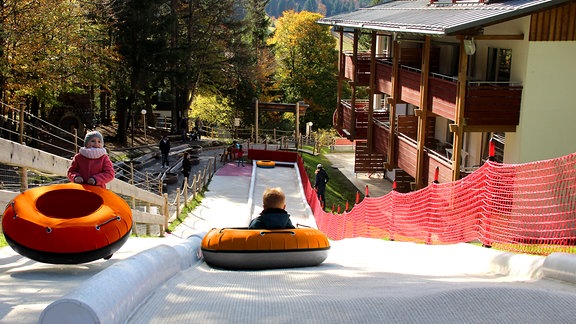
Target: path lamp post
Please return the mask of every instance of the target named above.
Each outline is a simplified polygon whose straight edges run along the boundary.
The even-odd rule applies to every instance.
[[[146,132],[146,119],[145,117],[147,112],[146,109],[142,109],[141,111],[143,123],[144,133],[145,140],[147,139]]]

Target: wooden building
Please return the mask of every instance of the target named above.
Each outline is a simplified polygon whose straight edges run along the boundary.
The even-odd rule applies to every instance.
[[[340,34],[338,105],[334,118],[335,127],[344,135],[357,141],[357,173],[385,169],[409,176],[409,190],[424,187],[433,181],[438,169],[439,182],[456,181],[484,162],[488,156],[489,141],[497,142],[497,158],[504,163],[523,163],[562,156],[576,151],[572,131],[576,120],[576,0],[449,1],[421,0],[396,0],[348,13],[321,19],[317,23],[333,26],[334,31]],[[371,43],[369,52],[358,51],[359,38],[367,34]],[[369,100],[357,100],[356,95],[358,87],[368,87]],[[342,98],[341,84],[348,82],[352,89],[351,98]],[[353,39],[352,51],[344,51],[343,40],[347,37]]]

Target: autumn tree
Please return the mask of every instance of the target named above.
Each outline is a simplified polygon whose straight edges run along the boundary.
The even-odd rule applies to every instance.
[[[116,59],[115,53],[108,45],[108,25],[95,12],[105,13],[109,9],[104,2],[87,3],[74,1],[54,0],[31,1],[15,0],[4,0],[0,12],[0,98],[3,102],[14,104],[34,98],[35,102],[52,103],[60,93],[82,91],[83,86],[98,84],[113,65]]]
[[[315,22],[323,16],[319,14],[304,11],[299,13],[292,11],[287,11],[276,21],[276,30],[270,41],[274,46],[277,67],[275,78],[282,96],[281,101],[292,103],[303,100],[310,106],[305,117],[305,121],[311,121],[320,128],[330,127],[332,114],[336,104],[336,91],[337,59],[336,42],[330,33],[329,26],[320,25]]]
[[[269,36],[270,19],[266,15],[264,9],[269,0],[244,0],[238,2],[235,11],[235,21],[233,31],[228,38],[229,42],[223,43],[226,56],[226,60],[221,61],[221,68],[225,72],[225,78],[213,83],[209,88],[205,87],[197,87],[195,101],[210,102],[215,104],[192,104],[192,116],[205,116],[208,124],[232,126],[233,118],[240,118],[243,125],[251,124],[253,117],[252,111],[254,97],[262,98],[272,83],[272,77],[274,70],[274,57],[267,43]],[[215,110],[212,112],[199,110]]]
[[[115,77],[110,86],[115,95],[117,128],[117,140],[124,145],[127,141],[127,133],[128,125],[136,120],[143,108],[151,112],[150,96],[162,83],[162,79],[167,72],[171,63],[170,42],[175,16],[168,1],[140,0],[121,0],[114,3],[114,16],[116,20],[114,39],[122,57],[121,68],[116,71]]]

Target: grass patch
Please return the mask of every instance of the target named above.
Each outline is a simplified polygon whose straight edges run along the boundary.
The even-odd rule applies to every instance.
[[[303,159],[306,172],[312,184],[314,183],[315,177],[315,172],[317,164],[322,164],[327,172],[329,177],[329,181],[326,187],[326,204],[327,210],[331,210],[333,205],[336,213],[338,206],[341,206],[341,210],[343,213],[347,200],[349,204],[349,208],[352,208],[356,199],[356,193],[359,191],[353,183],[349,179],[336,169],[331,168],[332,165],[329,160],[322,155],[318,155],[314,156],[310,154],[302,153],[301,155]],[[360,192],[361,199],[364,199],[364,194]]]
[[[205,197],[204,192],[208,190],[204,189],[196,195],[196,197],[188,201],[188,202],[184,207],[176,219],[168,225],[168,227],[167,232],[171,232],[174,231],[177,226],[183,223],[186,218],[187,218],[188,214],[201,204],[203,198]]]
[[[7,242],[4,235],[2,235],[4,234],[0,235],[0,247],[3,247],[8,246]]]

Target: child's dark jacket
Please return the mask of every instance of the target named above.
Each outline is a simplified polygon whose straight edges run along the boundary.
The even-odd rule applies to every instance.
[[[252,229],[291,229],[295,228],[292,223],[290,219],[290,215],[283,209],[277,208],[269,208],[263,210],[257,218],[253,219],[250,223],[249,228]]]

